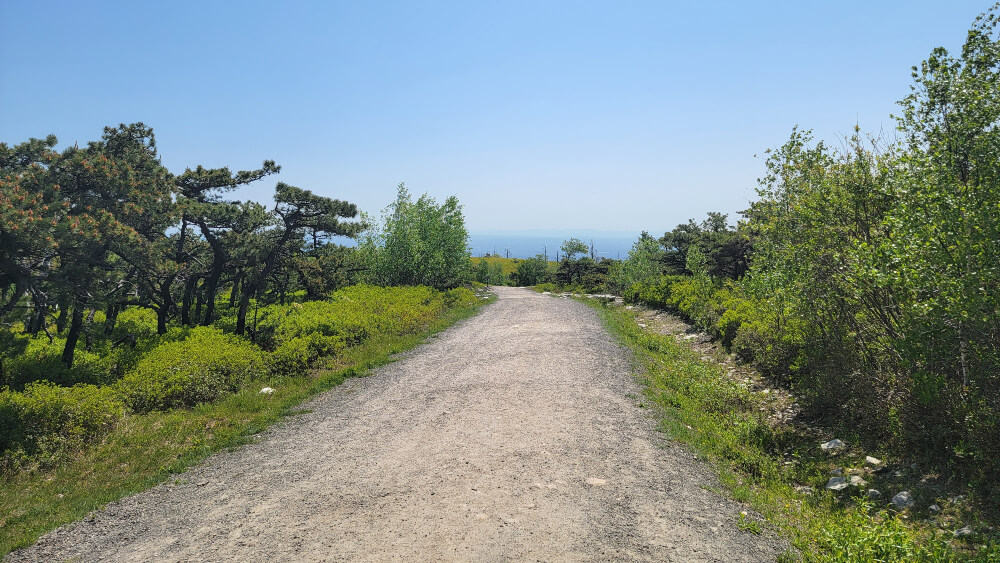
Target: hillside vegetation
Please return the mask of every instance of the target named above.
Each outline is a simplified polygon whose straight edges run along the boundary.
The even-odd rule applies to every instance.
[[[0,142],[0,481],[0,548],[3,552],[34,540],[40,533],[120,496],[151,485],[218,448],[238,443],[284,414],[304,398],[388,358],[390,353],[413,344],[424,334],[471,312],[483,300],[467,287],[470,273],[462,208],[453,196],[440,205],[426,194],[415,201],[403,185],[381,218],[358,220],[356,206],[279,182],[274,189],[274,207],[226,198],[232,190],[281,171],[272,160],[249,172],[195,167],[175,176],[161,165],[152,129],[138,123],[105,129],[101,140],[55,152],[56,138],[34,139],[11,147]],[[361,242],[355,249],[335,242],[360,236]]]
[[[734,229],[721,214],[710,213],[705,221],[682,224],[659,239],[643,234],[625,261],[613,264],[602,286],[623,296],[626,303],[640,303],[674,312],[717,339],[730,352],[778,385],[791,389],[801,408],[800,421],[825,428],[854,447],[910,467],[913,502],[904,513],[925,516],[974,547],[994,542],[1000,496],[1000,162],[1000,39],[996,6],[976,20],[958,57],[938,48],[914,70],[913,92],[900,101],[899,143],[853,135],[838,151],[797,127],[784,145],[767,153],[766,173],[759,181],[758,196]],[[768,429],[759,447],[780,459],[788,446]],[[852,487],[843,492],[845,502],[868,502],[866,490]],[[963,503],[961,520],[935,515],[958,502]],[[878,510],[890,499],[872,500]]]

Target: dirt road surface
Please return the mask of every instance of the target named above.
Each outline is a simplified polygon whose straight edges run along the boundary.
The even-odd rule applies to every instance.
[[[708,490],[717,486],[710,470],[657,431],[653,413],[640,406],[642,395],[627,354],[604,329],[595,312],[580,303],[514,288],[497,288],[499,300],[474,317],[442,333],[368,377],[351,380],[304,405],[312,412],[290,418],[263,434],[255,444],[217,455],[168,483],[111,504],[82,521],[48,533],[33,547],[10,554],[10,561],[128,561],[517,560],[604,560],[745,561],[773,560],[784,546],[771,535],[756,536],[736,527],[740,506]]]

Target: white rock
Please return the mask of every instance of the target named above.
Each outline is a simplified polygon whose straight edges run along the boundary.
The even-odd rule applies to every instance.
[[[844,448],[847,445],[842,441],[836,438],[831,440],[820,445],[821,449],[824,451],[836,451]]]
[[[893,496],[891,501],[894,506],[898,509],[904,509],[909,507],[913,505],[914,501],[910,492],[908,491],[902,491]]]
[[[831,469],[830,474],[834,476],[842,476],[844,471],[840,468],[836,468],[832,470]]]
[[[956,537],[965,537],[970,536],[974,533],[972,528],[968,525],[954,531],[953,534]]]
[[[849,478],[849,482],[851,486],[859,487],[864,487],[868,484],[862,477],[855,475]]]
[[[881,465],[883,461],[879,459],[872,456],[866,456],[865,459],[866,463],[870,465],[877,466]]]
[[[880,498],[881,496],[881,492],[876,489],[869,489],[866,494],[867,494],[868,498],[875,499]]]
[[[941,507],[935,503],[936,504],[933,504],[928,507],[929,511],[936,514],[937,513],[941,511]]]
[[[826,485],[827,489],[836,491],[840,491],[847,488],[849,486],[846,480],[842,477],[831,477]]]
[[[264,394],[269,395],[274,393],[275,391],[276,390],[270,387],[263,387],[259,392],[259,394]]]
[[[811,494],[814,492],[814,488],[809,486],[802,485],[798,485],[794,487],[795,491],[796,491],[802,494]]]

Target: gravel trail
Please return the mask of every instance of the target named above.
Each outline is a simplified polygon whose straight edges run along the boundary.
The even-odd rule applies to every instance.
[[[607,334],[595,312],[580,303],[501,286],[497,302],[365,378],[353,379],[303,405],[311,412],[284,420],[247,447],[215,455],[170,483],[113,503],[82,520],[49,533],[30,548],[9,554],[10,561],[96,560],[109,561],[535,560],[620,560],[751,561],[772,560],[785,546],[771,535],[756,536],[736,528],[739,505],[705,489],[718,486],[710,470],[657,431],[653,413],[640,406],[641,390],[632,375],[629,355]]]

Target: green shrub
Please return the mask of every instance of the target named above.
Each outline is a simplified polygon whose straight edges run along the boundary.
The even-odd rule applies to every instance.
[[[66,386],[70,386],[79,383],[106,384],[120,376],[123,370],[116,369],[119,362],[118,350],[112,350],[110,344],[102,341],[95,342],[89,351],[79,346],[76,352],[73,368],[66,368],[61,359],[66,338],[56,337],[50,342],[47,336],[41,334],[28,338],[22,353],[3,359],[4,375],[3,384],[19,390],[30,382],[44,380]]]
[[[275,374],[293,376],[304,375],[318,358],[335,355],[343,350],[346,346],[343,339],[338,336],[327,336],[317,333],[311,333],[304,336],[299,336],[283,342],[268,356],[268,363],[270,371]]]
[[[269,370],[275,374],[293,376],[305,375],[314,359],[310,345],[310,339],[306,337],[298,337],[287,341],[278,346],[273,352],[268,355],[268,362]]]
[[[13,391],[8,388],[0,389],[0,451],[19,449],[30,454],[42,449],[51,451],[65,444],[76,444],[98,437],[112,428],[124,416],[125,404],[113,388],[82,384],[71,387],[61,387],[48,382],[28,383],[22,392]]]
[[[751,322],[754,312],[754,305],[750,300],[733,293],[721,297],[720,302],[722,312],[714,326],[714,332],[728,351],[732,351],[734,340],[743,324]]]
[[[469,289],[464,287],[450,289],[443,295],[444,303],[447,308],[464,307],[468,307],[476,304],[478,300],[474,292]]]
[[[133,410],[141,412],[193,405],[214,400],[224,394],[236,391],[251,378],[264,372],[266,366],[263,353],[256,347],[242,339],[209,327],[200,327],[190,330],[185,340],[162,343],[140,360],[135,369],[125,376],[117,385]]]
[[[148,338],[156,335],[157,325],[157,319],[156,312],[150,309],[141,307],[129,307],[118,314],[113,333],[113,338],[117,340],[130,335],[137,338]]]
[[[819,537],[819,544],[824,553],[824,560],[834,562],[877,561],[887,562],[944,561],[954,560],[954,553],[941,537],[921,538],[899,521],[898,517],[883,510],[874,512],[870,503],[861,500],[854,508],[846,510],[841,520],[823,530]]]

